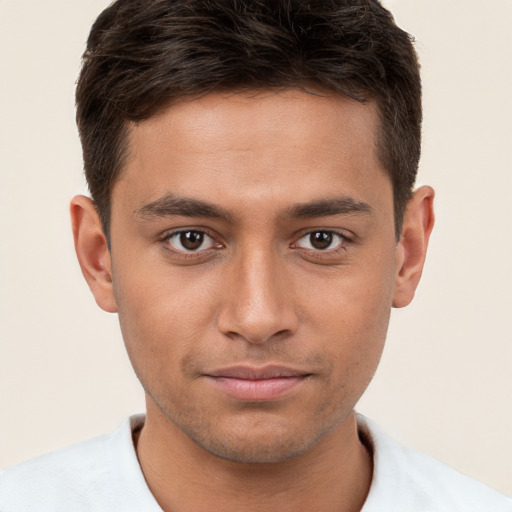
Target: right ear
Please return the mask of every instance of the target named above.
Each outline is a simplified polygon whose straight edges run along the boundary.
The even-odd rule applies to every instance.
[[[100,308],[108,312],[118,312],[113,291],[111,258],[107,242],[99,216],[93,201],[87,197],[79,195],[73,198],[70,205],[70,210],[75,249],[82,272]]]

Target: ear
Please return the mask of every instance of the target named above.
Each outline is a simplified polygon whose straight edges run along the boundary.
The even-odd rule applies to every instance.
[[[397,246],[396,255],[396,265],[395,288],[393,306],[399,308],[407,306],[412,300],[421,277],[427,250],[429,238],[434,224],[434,214],[433,207],[434,191],[431,187],[423,186],[416,190],[408,203],[404,218],[403,226],[400,240]]]
[[[111,260],[106,239],[100,219],[93,201],[87,197],[79,195],[73,198],[70,205],[70,210],[75,249],[82,272],[93,294],[98,305],[104,310],[112,313],[117,311],[113,290]]]

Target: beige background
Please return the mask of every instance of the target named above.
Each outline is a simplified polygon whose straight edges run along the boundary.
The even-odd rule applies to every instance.
[[[416,35],[423,66],[425,97],[425,132],[420,182],[432,184],[437,190],[437,224],[424,277],[414,304],[404,310],[394,311],[387,346],[381,367],[358,409],[379,421],[393,436],[506,493],[512,494],[512,333],[512,207],[510,199],[512,180],[512,0],[387,0],[402,27]],[[115,316],[99,311],[82,279],[73,252],[67,209],[69,197],[85,189],[81,174],[81,155],[74,122],[73,95],[80,57],[90,25],[107,0],[0,0],[0,283],[0,467],[79,440],[112,430],[129,414],[143,408],[142,394],[125,355]]]

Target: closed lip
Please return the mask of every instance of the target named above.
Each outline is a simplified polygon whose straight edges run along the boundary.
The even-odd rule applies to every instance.
[[[206,373],[207,376],[217,378],[229,378],[245,380],[263,380],[285,378],[303,378],[309,376],[310,373],[282,366],[274,365],[263,366],[265,367],[243,366],[235,366],[218,369]]]
[[[216,389],[227,395],[240,401],[251,402],[265,402],[278,400],[289,396],[300,389],[302,385],[310,375],[309,373],[286,367],[274,365],[268,365],[264,367],[245,366],[241,365],[223,368],[205,374],[206,378],[211,382]]]

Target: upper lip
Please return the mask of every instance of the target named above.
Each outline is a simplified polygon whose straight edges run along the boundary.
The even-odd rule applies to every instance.
[[[300,371],[282,366],[271,365],[263,367],[241,366],[235,366],[218,369],[207,373],[208,376],[215,377],[234,378],[248,380],[260,380],[278,378],[303,377],[310,375],[306,372]]]

